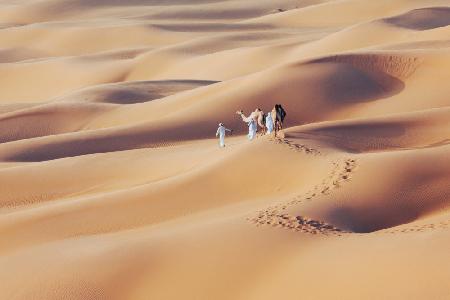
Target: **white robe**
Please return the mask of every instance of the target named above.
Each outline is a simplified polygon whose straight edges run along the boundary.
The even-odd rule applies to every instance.
[[[258,114],[257,112],[253,112],[247,117],[245,117],[245,115],[241,113],[242,114],[240,114],[243,121],[247,123],[249,129],[248,138],[249,140],[253,140],[256,136],[257,130],[257,124]]]
[[[225,142],[224,142],[226,131],[231,132],[231,130],[226,128],[223,126],[219,126],[216,133],[216,137],[219,136],[219,145],[220,147],[224,147],[225,146]]]
[[[248,123],[249,130],[248,137],[249,140],[253,140],[256,136],[257,130],[257,122],[256,124],[255,120],[251,119]]]
[[[265,123],[266,121],[266,126],[267,130],[266,134],[271,134],[274,128],[274,124],[273,122],[271,113],[269,113],[271,112],[267,113]]]

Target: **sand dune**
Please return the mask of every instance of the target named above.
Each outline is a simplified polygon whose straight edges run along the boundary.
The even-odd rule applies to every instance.
[[[385,20],[387,23],[406,28],[416,30],[427,30],[450,25],[450,7],[432,7],[426,8],[416,9],[402,15],[394,17],[389,18]]]
[[[83,101],[101,103],[124,104],[131,104],[145,102],[166,97],[180,92],[215,83],[214,81],[179,80],[169,80],[167,81],[153,81],[131,82],[120,83],[101,86],[97,86],[79,91],[66,96],[62,96],[60,100],[65,101]]]
[[[436,147],[449,143],[450,127],[449,119],[450,110],[447,108],[442,108],[397,115],[386,117],[381,117],[374,119],[363,119],[351,121],[333,122],[327,122],[290,128],[285,134],[285,138],[308,138],[326,143],[333,147],[341,148],[347,151],[359,153],[364,152],[372,152],[402,150],[416,148]]]
[[[388,99],[402,92],[405,88],[405,83],[423,63],[419,57],[381,54],[359,54],[328,57],[304,63],[291,64],[232,81],[193,89],[208,82],[183,81],[188,85],[183,88],[183,82],[152,82],[139,82],[91,88],[62,97],[59,101],[85,101],[116,102],[120,100],[124,104],[131,102],[145,102],[129,107],[100,107],[95,111],[91,105],[75,106],[78,112],[89,110],[89,121],[79,117],[70,122],[72,127],[61,129],[61,133],[77,131],[81,128],[98,129],[88,137],[82,132],[68,136],[51,136],[46,142],[53,150],[42,149],[47,155],[55,150],[59,151],[64,148],[50,146],[48,141],[52,140],[59,144],[70,145],[71,152],[70,156],[76,155],[77,144],[83,143],[82,154],[136,148],[151,144],[172,143],[184,139],[207,138],[219,119],[236,128],[241,132],[245,129],[233,112],[233,108],[240,107],[247,111],[254,107],[260,106],[265,110],[279,99],[283,99],[286,107],[293,115],[289,120],[288,125],[297,125],[307,122],[338,118],[344,111],[349,118],[373,112],[373,108],[369,106],[356,111],[354,105],[360,103],[370,104],[376,100]],[[46,121],[56,122],[56,117],[65,115],[61,109],[52,117],[55,110],[50,104],[39,108]],[[6,120],[24,122],[23,114],[30,115],[29,110],[21,113],[17,112]],[[416,104],[424,103],[424,109],[437,105],[424,99],[419,99]],[[249,90],[247,86],[251,86],[265,82],[264,87],[257,90]],[[170,94],[186,88],[188,91],[170,96]],[[123,119],[124,114],[133,116],[133,120]],[[400,112],[406,108],[394,102]],[[299,87],[284,88],[297,82]],[[89,140],[95,144],[95,148],[88,146]],[[36,137],[40,134],[32,133],[27,137]],[[34,140],[28,142],[35,144],[40,141]],[[235,106],[230,106],[230,102],[236,102]],[[159,126],[153,126],[158,119]],[[159,97],[159,101],[149,101]],[[90,100],[96,97],[103,100]],[[317,103],[310,103],[312,98]],[[40,152],[33,147],[36,154]],[[232,90],[226,87],[235,86]],[[108,130],[97,130],[108,127]],[[393,105],[386,100],[388,106]],[[64,157],[63,153],[56,157]],[[281,79],[273,80],[274,76]],[[15,145],[6,145],[7,148]]]
[[[446,0],[348,0],[268,1],[174,0],[91,1],[83,0],[0,1],[0,299],[445,299],[450,295],[449,277],[450,183],[450,39],[450,1]],[[242,109],[247,115],[257,107],[267,112],[278,102],[288,111],[283,130],[276,136],[268,135],[247,141],[247,126],[234,112]],[[220,121],[235,132],[226,138],[226,148],[219,148],[214,135]]]

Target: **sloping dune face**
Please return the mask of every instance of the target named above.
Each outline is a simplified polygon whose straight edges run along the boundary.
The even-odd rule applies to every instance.
[[[450,25],[450,7],[433,7],[427,8],[417,9],[410,11],[402,15],[390,18],[384,19],[387,23],[406,28],[414,30],[427,30]]]
[[[229,0],[132,0],[32,0],[0,1],[0,299],[395,299],[448,299],[450,293],[450,0],[304,0]],[[247,116],[258,107],[267,113],[279,102],[287,112],[283,127],[277,134],[260,134],[252,141],[247,139],[248,126],[235,112],[242,110]],[[233,130],[221,148],[215,135],[219,122]]]

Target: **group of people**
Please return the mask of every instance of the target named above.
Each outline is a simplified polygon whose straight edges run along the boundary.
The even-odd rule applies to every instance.
[[[262,135],[274,133],[276,137],[277,132],[283,128],[283,123],[286,116],[286,112],[283,108],[281,104],[276,104],[273,109],[266,114],[259,108],[254,111],[247,117],[244,114],[242,110],[236,112],[242,119],[242,121],[246,123],[248,127],[248,139],[253,140],[257,136],[258,128],[259,126]],[[231,132],[232,134],[233,130],[226,128],[224,124],[220,123],[216,133],[216,137],[219,137],[219,146],[224,148],[225,144],[225,138],[226,132]]]

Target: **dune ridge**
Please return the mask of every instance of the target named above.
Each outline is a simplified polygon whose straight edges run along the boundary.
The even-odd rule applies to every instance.
[[[199,0],[95,0],[0,1],[0,299],[246,299],[447,299],[449,295],[450,155],[450,0],[304,0],[249,1]],[[282,132],[246,140],[247,126],[235,112],[242,109],[246,115],[258,107],[267,113],[278,102],[288,111]],[[215,134],[219,122],[234,130],[226,139],[224,149],[219,147]]]

